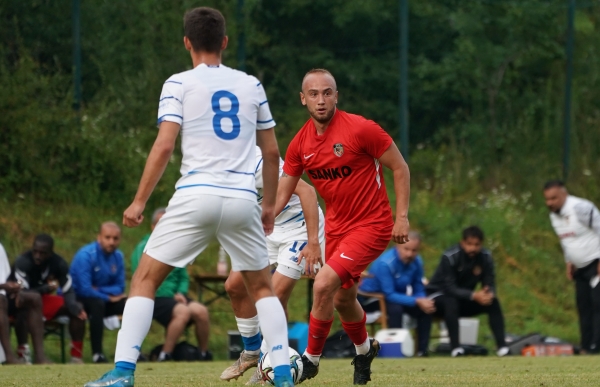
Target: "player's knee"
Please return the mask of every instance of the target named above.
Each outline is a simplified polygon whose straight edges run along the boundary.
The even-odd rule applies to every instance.
[[[313,291],[315,300],[320,299],[329,299],[333,298],[338,286],[333,284],[326,280],[320,280],[317,278],[313,285]]]
[[[231,299],[238,299],[243,298],[247,296],[247,291],[241,275],[235,275],[232,273],[228,278],[225,283],[225,290]]]
[[[347,310],[353,307],[354,307],[355,303],[356,303],[356,299],[351,299],[347,297],[341,296],[337,296],[335,297],[334,298],[334,308],[337,310]]]

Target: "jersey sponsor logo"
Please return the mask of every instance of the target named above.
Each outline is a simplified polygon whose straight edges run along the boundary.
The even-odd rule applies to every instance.
[[[340,257],[345,259],[354,261],[354,259],[350,257],[346,256],[343,252],[340,255]]]
[[[344,149],[342,144],[341,143],[337,143],[333,145],[333,150],[334,154],[338,157],[341,157],[344,153]]]
[[[348,166],[344,166],[340,168],[327,168],[311,170],[309,168],[308,172],[312,179],[319,180],[334,180],[338,178],[343,178],[348,176],[352,173],[352,169]]]
[[[306,160],[312,157],[315,153],[313,153],[309,155],[304,155],[304,159]]]

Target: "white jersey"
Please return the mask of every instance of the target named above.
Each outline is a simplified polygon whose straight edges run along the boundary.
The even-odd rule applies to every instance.
[[[559,213],[550,213],[550,219],[553,227],[560,241],[565,257],[565,261],[570,262],[577,268],[581,268],[586,266],[596,259],[600,258],[600,213],[594,204],[589,201],[575,196],[569,195]]]
[[[254,200],[257,193],[255,187],[255,157],[256,131],[273,128],[275,123],[269,109],[265,92],[260,82],[254,77],[222,65],[218,66],[209,66],[201,64],[195,68],[172,76],[164,83],[160,99],[158,114],[158,125],[165,120],[181,124],[182,154],[181,177],[175,186],[179,194],[211,194],[226,197],[245,198]]]
[[[300,199],[296,194],[292,194],[291,198],[280,214],[275,218],[274,233],[280,230],[301,227],[304,221],[304,217],[301,205]],[[263,181],[262,172],[263,160],[260,148],[256,145],[256,157],[255,178],[258,200],[258,204],[262,203],[263,195]],[[279,169],[279,177],[281,177],[283,173],[283,166],[284,162],[280,158]]]

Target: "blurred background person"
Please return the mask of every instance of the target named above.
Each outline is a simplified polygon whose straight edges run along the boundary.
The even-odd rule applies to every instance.
[[[564,254],[566,265],[566,275],[569,281],[575,281],[576,301],[579,317],[582,353],[600,353],[600,286],[598,286],[600,279],[600,213],[597,207],[590,201],[569,194],[563,182],[558,180],[550,180],[544,186],[544,196],[546,205],[550,212],[550,221],[560,241]]]
[[[104,317],[122,315],[125,304],[125,280],[124,257],[122,252],[118,248],[121,238],[121,229],[115,222],[106,222],[101,225],[96,241],[81,248],[75,255],[71,264],[70,273],[73,280],[73,286],[78,299],[82,303],[90,321],[90,337],[94,363],[106,363],[107,360],[103,352]]]
[[[463,230],[462,239],[459,244],[445,251],[434,274],[426,288],[430,298],[434,300],[437,316],[443,317],[448,329],[453,357],[460,356],[465,354],[464,348],[460,347],[459,338],[459,317],[469,317],[481,314],[488,314],[489,324],[496,342],[498,356],[504,356],[509,353],[509,349],[506,345],[504,319],[501,307],[496,294],[494,265],[491,252],[482,248],[484,237],[483,231],[478,226],[471,226]],[[475,290],[480,283],[481,289]]]
[[[59,316],[69,316],[69,331],[71,339],[71,363],[83,364],[82,355],[83,339],[85,332],[85,323],[87,315],[81,304],[76,301],[76,297],[74,292],[67,262],[53,250],[54,244],[53,238],[47,234],[40,234],[35,237],[32,248],[17,258],[14,267],[14,277],[20,283],[22,288],[40,294],[42,299],[42,312],[45,320],[49,321]],[[18,334],[20,330],[28,330],[26,325],[16,324],[17,336],[26,338],[27,334]],[[19,342],[20,346],[27,342]],[[60,290],[60,295],[55,293]]]

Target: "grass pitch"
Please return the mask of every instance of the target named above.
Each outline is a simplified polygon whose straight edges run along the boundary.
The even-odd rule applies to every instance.
[[[373,365],[373,376],[369,386],[377,387],[390,386],[572,386],[598,386],[600,378],[600,369],[597,357],[580,357],[532,358],[517,357],[505,358],[464,358],[456,359],[441,357],[402,360],[376,359]],[[237,381],[227,383],[219,380],[220,372],[231,363],[219,361],[210,363],[140,363],[136,375],[136,387],[148,387],[179,386],[184,387],[217,386],[228,387],[243,386],[250,375],[250,371]],[[34,387],[39,386],[81,386],[86,382],[98,377],[111,367],[106,365],[53,365],[49,366],[0,366],[0,386]],[[341,360],[332,360],[323,359],[319,376],[302,384],[306,386],[352,386],[352,367],[349,359]]]

